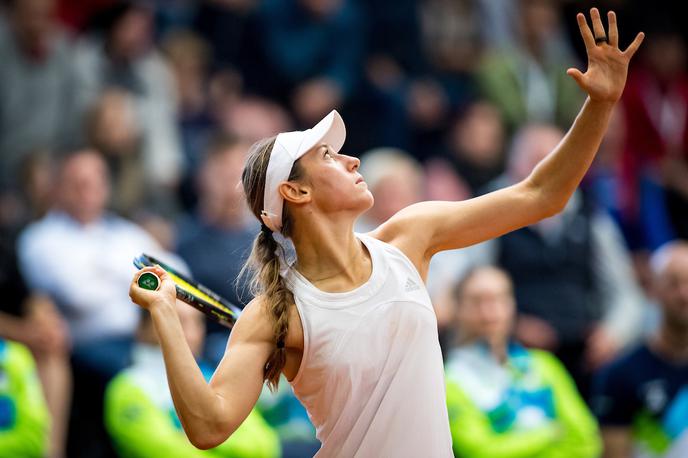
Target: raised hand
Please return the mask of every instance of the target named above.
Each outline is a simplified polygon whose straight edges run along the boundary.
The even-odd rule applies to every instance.
[[[592,32],[589,26],[585,15],[581,13],[577,14],[577,20],[581,34],[585,44],[588,61],[587,71],[583,74],[579,69],[571,68],[566,71],[589,96],[594,101],[615,103],[621,96],[625,85],[628,67],[630,60],[640,46],[644,38],[644,33],[640,32],[624,52],[618,46],[618,33],[616,16],[613,11],[608,12],[608,35],[605,31],[598,9],[593,7],[590,11],[593,28]]]

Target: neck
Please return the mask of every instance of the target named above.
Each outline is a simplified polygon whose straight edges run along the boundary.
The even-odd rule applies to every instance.
[[[656,350],[669,359],[673,361],[684,362],[688,361],[688,329],[670,324],[665,319],[662,323],[653,343]]]
[[[292,238],[297,254],[296,268],[305,277],[316,286],[325,286],[325,290],[330,289],[345,291],[363,283],[370,277],[372,265],[365,249],[354,235],[353,228],[353,220],[346,222],[311,218],[300,225],[295,223]]]
[[[491,355],[501,364],[506,363],[508,355],[507,341],[500,339],[487,339],[483,337],[475,337],[473,338],[468,338],[464,341],[463,345],[468,344],[474,345],[480,343],[486,345],[489,350]]]

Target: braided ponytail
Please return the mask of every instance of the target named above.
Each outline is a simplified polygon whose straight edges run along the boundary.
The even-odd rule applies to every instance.
[[[255,296],[262,296],[273,321],[273,327],[275,346],[264,368],[264,380],[272,391],[277,389],[281,372],[286,362],[286,352],[285,343],[288,332],[289,318],[289,311],[294,299],[280,274],[280,262],[278,254],[282,249],[273,236],[272,231],[262,223],[261,229],[253,243],[251,254],[242,270],[242,275],[248,271],[252,272],[251,291]],[[264,193],[268,161],[275,141],[275,137],[256,142],[251,148],[242,175],[242,183],[249,206],[256,217],[260,220],[260,214],[263,208]],[[284,208],[282,234],[286,237],[290,236],[291,224],[286,204]],[[298,180],[302,173],[297,161],[292,170],[288,180]]]

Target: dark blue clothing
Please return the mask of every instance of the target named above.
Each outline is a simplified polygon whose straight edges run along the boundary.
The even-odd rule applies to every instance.
[[[189,217],[179,224],[178,238],[176,251],[188,265],[194,279],[240,307],[244,306],[251,299],[246,283],[237,284],[237,277],[250,253],[253,241],[259,229],[255,226],[232,230],[214,227],[204,223],[197,217]],[[207,324],[207,335],[203,357],[213,364],[217,364],[223,355],[229,333],[226,327],[208,319]]]
[[[236,279],[245,261],[250,253],[252,243],[258,231],[257,227],[249,227],[237,230],[217,228],[204,223],[198,218],[188,218],[180,224],[176,251],[188,265],[194,279],[216,292],[231,302],[241,306],[251,299],[245,288],[237,288]]]
[[[663,452],[670,447],[670,443],[681,435],[688,433],[688,364],[680,364],[669,362],[644,344],[602,369],[595,379],[592,401],[593,410],[602,426],[627,426],[633,428],[633,435],[636,443],[655,452]]]
[[[343,0],[340,8],[330,16],[320,18],[313,16],[301,6],[299,0],[266,0],[257,15],[256,27],[259,33],[255,34],[262,52],[267,60],[261,70],[264,75],[270,75],[265,81],[273,86],[267,91],[269,95],[283,96],[300,84],[312,78],[323,77],[336,81],[346,99],[352,93],[360,78],[364,49],[364,24],[359,9],[353,0]]]

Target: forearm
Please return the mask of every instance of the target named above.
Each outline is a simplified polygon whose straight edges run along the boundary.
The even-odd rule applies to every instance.
[[[199,448],[206,448],[224,434],[222,409],[221,400],[207,383],[188,345],[178,317],[173,304],[151,308],[151,315],[163,354],[165,363],[169,387],[175,407],[183,427],[190,441]]]
[[[591,164],[599,147],[606,130],[614,105],[608,102],[597,102],[587,98],[579,114],[568,132],[556,148],[544,159],[537,165],[527,180],[536,191],[544,207],[559,210],[563,208],[581,181]]]

